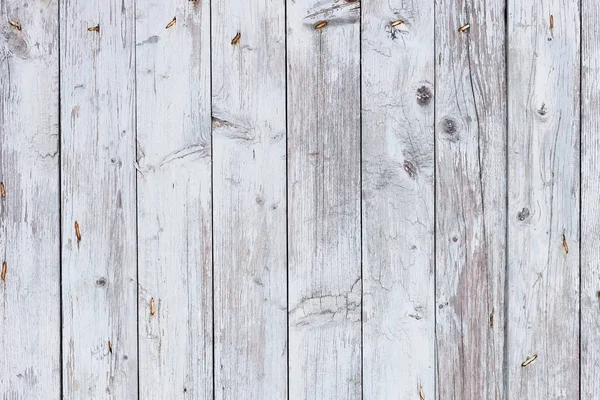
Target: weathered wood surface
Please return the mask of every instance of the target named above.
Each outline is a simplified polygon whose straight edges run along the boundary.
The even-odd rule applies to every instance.
[[[211,146],[210,47],[210,1],[137,1],[136,14],[137,124],[138,192],[139,292],[140,399],[212,398],[212,283]],[[176,22],[168,27],[174,17]]]
[[[288,75],[288,152],[289,348],[290,399],[361,399],[361,281],[360,93],[360,61],[359,20],[335,14],[326,27],[317,30],[310,16],[317,11],[328,15],[326,10],[334,8],[341,2],[323,2],[315,6],[311,0],[287,1],[288,31],[287,45]]]
[[[417,399],[421,392],[428,398],[434,398],[434,335],[435,331],[434,260],[434,123],[434,0],[408,3],[397,0],[386,2],[362,0],[362,94],[363,264],[364,305],[363,346],[364,399]]]
[[[0,399],[54,399],[60,397],[60,310],[59,201],[58,120],[58,3],[54,1],[24,3],[18,0],[0,1],[0,269]]]
[[[0,2],[0,399],[11,399],[391,399],[595,399],[598,395],[600,242],[598,104],[600,8],[591,0],[508,1],[294,0],[144,0]]]
[[[504,2],[479,0],[469,2],[441,1],[436,2],[436,84],[435,88],[436,128],[436,301],[437,399],[503,399],[504,327],[504,310],[506,230],[506,107]]]
[[[65,399],[132,399],[138,396],[137,328],[136,225],[135,142],[135,107],[134,0],[90,0],[83,2],[62,1],[60,5],[61,111],[61,171],[63,334],[63,389]]]
[[[598,396],[600,389],[600,266],[600,137],[597,130],[600,125],[600,100],[598,96],[600,92],[600,32],[598,25],[600,19],[600,7],[595,1],[585,0],[581,2],[582,43],[581,48],[582,65],[581,76],[581,223],[581,264],[580,268],[581,278],[581,313],[580,326],[581,399],[590,399]]]
[[[212,2],[212,82],[214,267],[215,399],[285,399],[287,390],[286,242],[286,156],[285,3],[268,0],[242,2],[235,0],[224,0]]]
[[[579,398],[579,321],[580,301],[579,276],[580,122],[580,24],[579,0],[553,0],[546,2],[509,2],[508,15],[508,133],[508,312],[507,351],[508,398],[545,399]],[[525,362],[529,357],[537,357],[533,363]]]

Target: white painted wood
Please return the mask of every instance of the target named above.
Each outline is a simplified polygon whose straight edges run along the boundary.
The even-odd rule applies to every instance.
[[[58,3],[54,1],[24,3],[20,1],[8,0],[0,2],[0,183],[0,266],[2,270],[0,282],[0,399],[57,399],[60,395],[60,301],[58,115]]]
[[[287,1],[288,97],[288,209],[289,281],[289,352],[290,399],[361,399],[361,274],[360,203],[361,199],[360,176],[360,63],[359,21],[338,16],[321,29],[316,30],[310,15],[337,7],[339,2],[314,4],[311,0]]]
[[[600,6],[596,1],[584,0],[581,4],[582,41],[581,100],[581,218],[581,332],[580,336],[581,390],[581,399],[596,398],[600,392],[600,345],[600,320],[599,316],[600,304],[600,237],[600,202],[598,201],[600,192],[600,138],[596,131],[600,123],[600,101],[598,97],[600,86],[600,31],[597,26],[600,19]]]
[[[137,311],[136,246],[135,119],[134,2],[130,0],[91,0],[83,2],[62,1],[60,7],[61,71],[62,258],[63,318],[63,381],[65,399],[136,399],[138,395],[137,376]],[[75,221],[78,225],[81,241],[76,236]],[[98,31],[88,29],[99,25]]]
[[[579,110],[580,88],[580,23],[579,0],[553,0],[545,2],[509,2],[508,15],[509,82],[508,93],[509,138],[508,149],[509,170],[508,223],[509,231],[508,254],[508,356],[508,399],[566,399],[579,398],[579,234],[580,114]],[[522,362],[535,355],[537,360],[523,367]]]
[[[506,260],[506,134],[506,90],[504,2],[479,0],[467,2],[440,0],[436,5],[436,113],[436,316],[437,399],[504,399],[504,342],[505,330],[504,301]]]
[[[179,1],[137,0],[136,6],[137,129],[139,174],[138,181],[139,299],[140,399],[212,398],[212,310],[211,157],[210,40],[210,1]],[[175,17],[176,23],[166,28]]]
[[[286,242],[286,181],[285,38],[285,3],[271,0],[242,1],[224,0],[212,2],[212,24],[213,151],[214,229],[215,389],[216,399],[285,399],[287,391]]]
[[[363,353],[364,399],[418,399],[421,391],[428,398],[434,399],[434,335],[435,331],[434,254],[434,87],[434,0],[409,3],[398,0],[386,1],[362,0],[362,135],[364,322]]]

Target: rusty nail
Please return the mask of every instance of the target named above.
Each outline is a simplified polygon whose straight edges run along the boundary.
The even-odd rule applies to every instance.
[[[465,32],[469,30],[470,28],[470,24],[466,24],[464,25],[459,28],[459,32]]]
[[[176,21],[176,17],[172,17],[174,18],[167,24],[165,29],[169,29],[170,28],[174,25],[175,25]]]
[[[520,365],[523,367],[525,367],[529,365],[534,362],[537,358],[538,356],[537,354],[533,354],[533,355],[527,357],[525,361]]]
[[[320,21],[322,22],[318,22],[314,27],[315,30],[319,30],[327,26],[328,24],[328,22],[326,21]]]
[[[74,224],[75,232],[78,243],[81,241],[81,234],[78,222],[76,220]]]
[[[20,22],[18,21],[12,20],[10,20],[8,21],[10,25],[20,31],[21,31],[22,28]]]
[[[237,32],[233,39],[232,38],[231,45],[234,46],[239,43],[241,36],[241,32]]]

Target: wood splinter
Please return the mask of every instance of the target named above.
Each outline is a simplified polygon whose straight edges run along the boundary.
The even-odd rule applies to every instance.
[[[425,398],[424,391],[422,386],[420,386],[419,391],[420,400],[425,400]]]
[[[238,31],[234,37],[231,42],[231,45],[234,46],[239,43],[241,36],[241,32]]]
[[[81,240],[81,234],[78,222],[76,220],[74,224],[75,232],[78,244]]]
[[[549,20],[550,26],[550,30],[553,31],[554,27],[554,19],[553,15],[550,15],[550,22]]]
[[[3,199],[6,195],[5,186],[3,182],[0,182],[0,195]]]
[[[566,237],[563,233],[562,240],[562,242],[563,248],[566,254],[570,253],[569,252],[569,248],[567,242]]]
[[[112,355],[113,351],[112,343],[109,339],[108,341],[108,345],[109,353],[111,353]]]
[[[537,354],[533,354],[533,355],[527,357],[525,361],[520,365],[523,367],[525,367],[531,364],[536,360],[538,356]]]
[[[172,17],[174,18],[167,24],[165,29],[169,29],[170,28],[174,25],[176,24],[176,17]]]
[[[404,21],[399,19],[400,20],[396,20],[390,23],[390,26],[393,27],[400,26],[398,25],[404,24]]]
[[[88,31],[93,32],[100,32],[100,26],[99,24],[95,26],[93,26],[88,28]]]
[[[15,20],[10,20],[8,21],[10,25],[20,31],[22,30],[22,28],[20,22]]]
[[[153,316],[155,315],[155,300],[152,296],[150,303],[150,315]]]
[[[3,282],[7,281],[6,280],[7,267],[7,263],[5,262],[3,262],[2,267],[2,269],[0,277]]]
[[[322,29],[328,25],[328,22],[326,21],[319,21],[314,27],[315,30],[319,30]]]
[[[470,24],[467,23],[467,24],[461,26],[458,31],[461,32],[467,32],[470,28]]]

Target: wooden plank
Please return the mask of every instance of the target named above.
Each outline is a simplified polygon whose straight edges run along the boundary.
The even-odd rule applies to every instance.
[[[215,339],[215,399],[284,399],[287,393],[286,240],[286,212],[285,39],[285,3],[266,0],[251,1],[226,0],[212,3],[212,37],[213,139],[213,200]]]
[[[506,267],[506,137],[505,18],[503,1],[489,2],[482,0],[463,2],[443,0],[436,3],[436,47],[438,64],[436,70],[436,302],[437,399],[505,399],[503,374],[505,325],[504,302]]]
[[[288,211],[289,283],[289,351],[290,399],[361,399],[361,224],[360,206],[361,198],[360,175],[360,55],[358,3],[348,4],[343,0],[314,4],[313,0],[291,0],[287,2],[288,30]],[[328,21],[328,25],[319,30],[314,28],[321,20]],[[344,7],[345,13],[331,13],[337,7]]]
[[[212,398],[212,294],[211,135],[210,60],[210,1],[147,0],[136,4],[137,127],[139,172],[138,179],[139,307],[140,377],[140,397],[144,399]]]
[[[508,95],[509,136],[508,257],[508,379],[508,398],[538,399],[579,398],[579,261],[580,93],[580,25],[579,0],[552,0],[545,2],[509,2],[508,15],[509,82]]]
[[[581,313],[580,326],[581,399],[595,398],[600,392],[600,335],[600,319],[598,315],[600,300],[600,242],[600,204],[598,200],[600,192],[600,163],[598,163],[600,152],[600,139],[597,133],[597,128],[600,123],[600,100],[598,96],[600,84],[597,78],[600,73],[600,32],[597,27],[600,16],[600,7],[597,2],[586,0],[581,2],[582,43],[581,48],[581,81],[581,215],[580,219],[581,239],[581,258],[580,262],[581,280]]]
[[[62,267],[63,303],[63,376],[64,395],[66,399],[85,398],[136,399],[138,395],[137,376],[137,322],[135,149],[135,96],[134,7],[133,0],[91,0],[83,2],[60,2],[61,69]]]
[[[0,364],[0,391],[2,399],[57,399],[60,395],[60,263],[58,129],[58,5],[56,1],[24,3],[14,0],[0,2],[0,182]]]
[[[362,0],[362,22],[366,28],[362,34],[362,95],[363,263],[364,284],[363,369],[365,399],[418,399],[421,391],[426,398],[434,398],[435,295],[434,290],[434,87],[434,0],[407,3],[400,0],[386,2]]]

